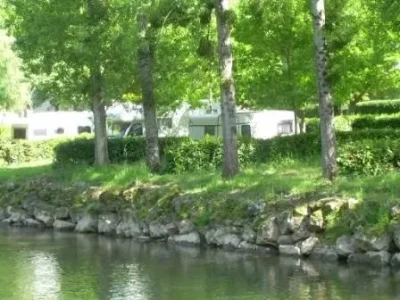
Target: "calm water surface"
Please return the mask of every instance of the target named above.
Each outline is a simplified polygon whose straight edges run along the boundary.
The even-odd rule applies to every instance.
[[[0,227],[0,300],[69,299],[73,300],[108,299],[125,299],[146,300],[150,299],[183,300],[218,299],[218,300],[301,299],[400,299],[400,277],[386,269],[380,271],[304,261],[294,259],[273,257],[260,257],[221,251],[202,251],[186,248],[172,248],[162,244],[139,244],[129,240],[121,240],[97,236],[54,233],[4,228]]]

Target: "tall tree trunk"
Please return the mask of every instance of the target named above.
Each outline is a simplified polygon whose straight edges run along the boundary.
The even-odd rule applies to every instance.
[[[139,13],[137,19],[140,35],[138,55],[140,70],[140,74],[142,93],[146,142],[146,153],[147,163],[152,172],[159,172],[161,167],[158,138],[158,130],[156,106],[153,87],[152,60],[152,55],[148,38],[148,19],[143,13]]]
[[[216,0],[216,13],[218,33],[218,47],[220,67],[221,86],[220,84],[221,96],[222,122],[223,132],[224,157],[223,172],[223,177],[234,177],[239,171],[237,137],[235,92],[233,76],[233,59],[231,38],[230,17],[231,10],[230,9],[231,0]]]
[[[95,72],[91,77],[91,92],[92,108],[94,119],[95,146],[95,165],[105,165],[109,163],[108,143],[107,136],[106,119],[106,115],[105,106],[103,100],[102,81],[102,77],[100,72]]]
[[[324,0],[311,0],[312,13],[313,19],[314,38],[315,50],[315,55],[317,71],[317,77],[319,100],[319,107],[321,135],[323,174],[326,179],[332,181],[337,173],[336,150],[336,141],[334,123],[334,112],[330,86],[327,80],[327,53],[325,35],[325,9]]]

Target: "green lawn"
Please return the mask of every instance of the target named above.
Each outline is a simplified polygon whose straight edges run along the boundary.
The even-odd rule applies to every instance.
[[[125,187],[135,182],[159,184],[177,184],[183,193],[198,200],[198,209],[208,205],[208,209],[215,212],[213,217],[224,218],[233,218],[238,214],[243,213],[243,205],[260,200],[265,201],[270,209],[274,210],[312,199],[335,195],[341,197],[349,197],[357,199],[359,204],[353,214],[346,216],[341,216],[344,220],[339,219],[334,222],[334,231],[346,231],[350,223],[355,222],[364,226],[380,230],[389,226],[390,221],[389,214],[390,207],[396,204],[400,204],[400,174],[393,172],[383,176],[367,177],[338,177],[335,183],[327,183],[322,178],[318,159],[305,162],[287,160],[279,163],[264,164],[245,168],[237,178],[229,180],[222,179],[218,171],[202,171],[179,174],[153,175],[149,173],[144,163],[140,163],[132,165],[114,165],[98,168],[84,166],[64,167],[53,168],[51,164],[45,163],[8,167],[0,170],[0,182],[11,181],[21,181],[38,178],[46,178],[67,186],[73,183],[80,182],[101,186],[107,189],[113,189]],[[213,203],[211,206],[205,203]]]

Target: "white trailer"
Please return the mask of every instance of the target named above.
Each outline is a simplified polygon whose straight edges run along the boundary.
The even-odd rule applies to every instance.
[[[295,117],[294,112],[288,111],[271,110],[255,111],[249,111],[241,110],[237,112],[236,123],[237,132],[238,136],[250,137],[260,139],[267,139],[284,135],[291,135],[295,133]],[[190,116],[189,129],[189,136],[195,139],[200,139],[208,135],[213,136],[222,137],[222,121],[220,113],[213,113],[209,114],[199,114]]]

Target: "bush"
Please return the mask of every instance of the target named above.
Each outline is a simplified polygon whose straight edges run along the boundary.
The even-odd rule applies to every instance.
[[[0,141],[0,161],[6,162],[6,164],[31,162],[54,158],[54,150],[57,144],[58,144],[66,140],[35,141],[5,139]]]
[[[351,131],[352,129],[352,122],[353,122],[355,118],[354,116],[345,115],[335,116],[335,129],[338,131]],[[308,118],[310,119],[306,119],[306,132],[309,133],[319,133],[320,131],[320,119],[318,118]]]
[[[357,103],[355,109],[355,113],[358,114],[393,114],[400,113],[400,99],[395,99],[397,100],[379,100],[365,101]]]
[[[2,125],[0,125],[0,140],[7,139],[11,139],[12,132],[11,127]]]
[[[354,130],[367,129],[400,129],[400,115],[390,115],[378,116],[374,116],[368,115],[370,116],[362,116],[355,119],[352,124],[352,129]]]

